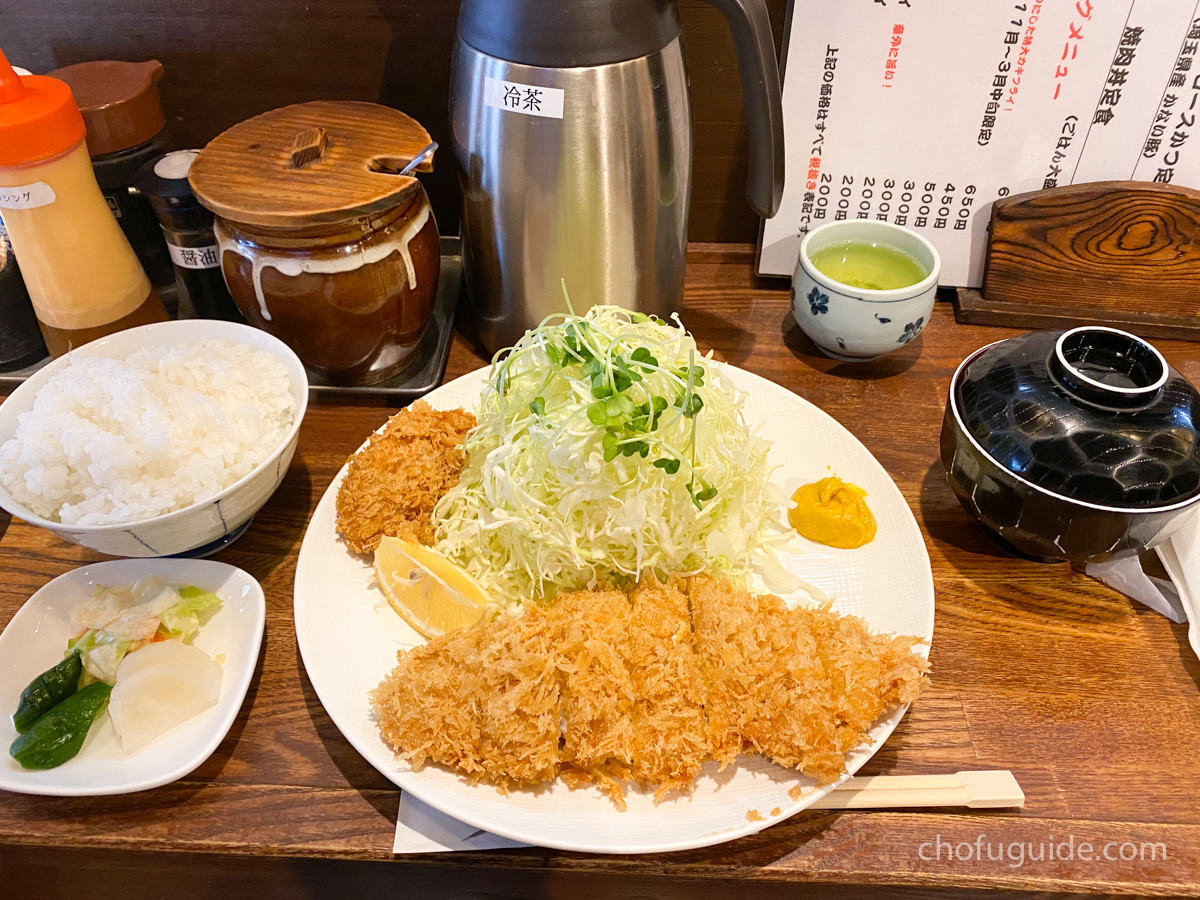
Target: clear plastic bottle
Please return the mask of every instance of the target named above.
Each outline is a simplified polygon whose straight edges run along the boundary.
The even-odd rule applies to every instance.
[[[47,346],[54,357],[93,339],[133,326],[167,319],[165,308],[103,198],[95,178],[84,139],[85,126],[68,86],[59,80],[42,76],[17,76],[0,51],[0,208]]]

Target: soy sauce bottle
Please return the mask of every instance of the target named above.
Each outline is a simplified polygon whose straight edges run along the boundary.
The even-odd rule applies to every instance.
[[[187,179],[192,162],[199,152],[195,150],[181,150],[163,155],[144,164],[134,177],[134,189],[148,200],[158,218],[174,266],[181,318],[199,317],[245,323],[226,285],[221,268],[221,258],[213,228],[214,215],[198,202]]]

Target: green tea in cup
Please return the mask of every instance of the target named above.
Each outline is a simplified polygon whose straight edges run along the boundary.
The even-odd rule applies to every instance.
[[[918,232],[884,221],[863,219],[827,222],[809,231],[802,239],[791,291],[794,321],[822,353],[845,362],[867,362],[895,350],[909,346],[927,327],[933,314],[941,263],[935,246]]]
[[[811,255],[811,263],[819,271],[831,279],[845,285],[868,290],[889,290],[905,288],[920,282],[929,274],[916,258],[900,249],[884,244],[867,241],[846,241],[827,246]]]

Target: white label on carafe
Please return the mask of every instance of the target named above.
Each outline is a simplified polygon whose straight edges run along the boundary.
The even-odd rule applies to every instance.
[[[21,186],[9,187],[0,187],[0,208],[6,209],[23,210],[36,208],[52,204],[56,199],[56,195],[49,184],[41,182]]]
[[[510,82],[487,77],[485,81],[484,103],[488,106],[507,111],[535,116],[562,119],[564,104],[564,90]]]
[[[168,243],[168,250],[174,263],[184,268],[193,269],[204,269],[215,268],[220,265],[220,258],[218,247],[214,245],[195,247],[181,247]]]

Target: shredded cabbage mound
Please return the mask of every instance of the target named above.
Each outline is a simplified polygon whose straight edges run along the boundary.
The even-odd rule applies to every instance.
[[[525,335],[504,359],[498,353],[482,393],[477,426],[465,439],[466,463],[458,482],[434,508],[435,547],[470,573],[493,597],[514,608],[527,601],[542,602],[560,593],[608,583],[620,588],[651,572],[658,577],[705,572],[744,583],[755,563],[767,572],[782,572],[773,550],[787,539],[781,524],[787,500],[771,480],[767,441],[751,432],[741,412],[743,397],[722,373],[720,364],[698,353],[695,342],[675,317],[673,323],[614,307],[594,307],[585,316],[555,315]]]

